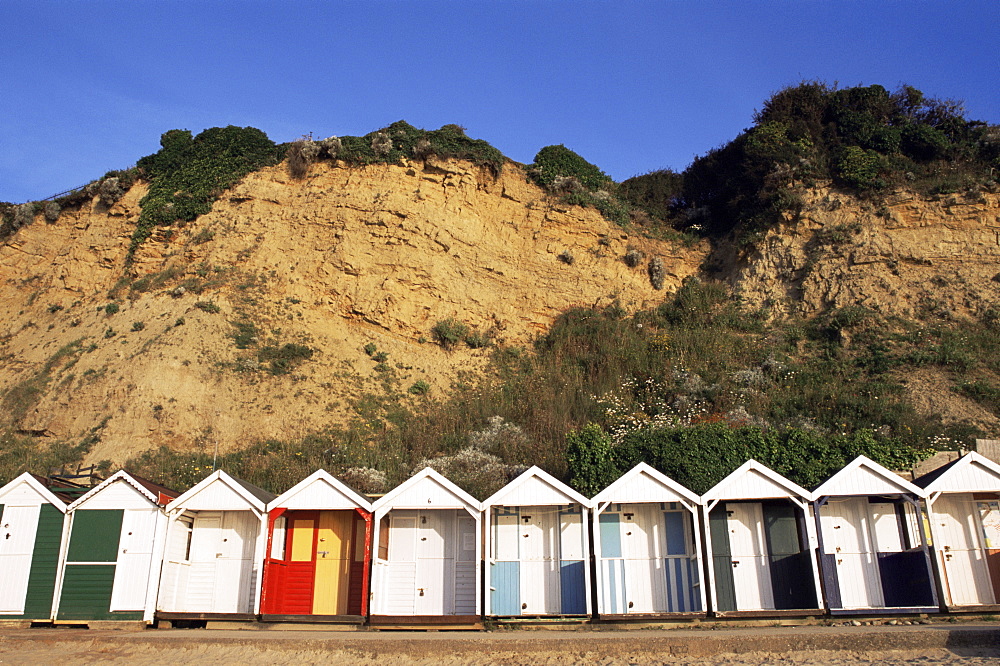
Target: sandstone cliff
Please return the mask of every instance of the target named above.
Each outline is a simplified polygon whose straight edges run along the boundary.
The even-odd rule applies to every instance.
[[[212,212],[182,228],[162,229],[137,252],[134,271],[126,271],[125,256],[145,189],[140,183],[109,209],[95,201],[48,224],[41,217],[0,244],[0,419],[40,438],[73,442],[99,435],[88,459],[121,461],[138,451],[162,445],[233,448],[263,438],[289,438],[331,427],[353,417],[352,402],[388,381],[404,389],[421,380],[441,395],[463,370],[479,370],[491,351],[460,346],[448,352],[429,340],[434,323],[452,317],[506,345],[525,345],[567,307],[618,304],[631,310],[652,306],[664,297],[651,286],[645,263],[633,268],[621,260],[631,248],[664,263],[667,293],[697,270],[707,251],[705,245],[688,248],[627,233],[592,210],[559,204],[527,180],[519,167],[509,164],[498,179],[463,161],[430,161],[426,165],[345,167],[325,162],[313,166],[304,181],[291,181],[283,165],[253,173],[217,201]],[[313,356],[286,374],[270,374],[254,355],[254,349],[291,344],[310,348]],[[370,344],[388,356],[379,362],[363,349]]]

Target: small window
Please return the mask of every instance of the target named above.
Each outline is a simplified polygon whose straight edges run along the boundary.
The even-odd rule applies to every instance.
[[[285,556],[286,526],[286,517],[280,516],[274,522],[271,540],[271,549],[270,558],[278,560],[283,560]]]

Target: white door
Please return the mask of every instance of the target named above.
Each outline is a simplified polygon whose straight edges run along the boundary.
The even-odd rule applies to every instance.
[[[415,615],[416,579],[416,539],[418,514],[414,511],[392,511],[389,525],[388,556],[384,571],[385,581],[382,591],[384,614],[391,615]]]
[[[221,514],[201,512],[195,518],[192,529],[188,582],[185,598],[181,602],[187,612],[215,612],[216,574],[218,559],[221,555],[219,550],[222,519]]]
[[[758,610],[774,608],[772,589],[764,536],[762,507],[760,503],[742,503],[732,502],[726,504],[733,571],[736,602],[738,610]]]
[[[942,495],[933,505],[934,518],[938,523],[938,537],[940,541],[937,545],[936,551],[945,571],[945,589],[950,598],[950,604],[956,606],[990,604],[995,603],[986,560],[980,539],[979,519],[976,504],[970,494]]]
[[[522,614],[530,615],[539,614],[558,614],[561,609],[559,557],[558,540],[559,536],[557,507],[521,507],[519,538],[521,557],[520,584],[521,588]]]
[[[222,554],[217,559],[214,612],[225,613],[251,613],[251,593],[254,583],[253,566],[254,548],[260,524],[253,514],[247,511],[228,511],[223,513],[218,552]]]
[[[39,504],[29,506],[5,506],[0,521],[0,614],[20,614],[24,612],[28,582],[40,510]]]
[[[157,518],[157,510],[141,509],[126,509],[123,513],[123,520],[110,607],[110,611],[136,611],[145,610],[146,598],[150,583],[150,569]]]
[[[435,615],[452,614],[454,610],[454,522],[455,515],[453,511],[440,510],[422,512],[418,515],[416,550],[416,582],[415,615]]]
[[[478,615],[477,598],[477,590],[480,583],[476,565],[477,561],[476,554],[477,538],[476,521],[469,515],[462,510],[457,518],[458,536],[456,545],[457,551],[455,559],[455,579],[454,586],[455,592],[454,613],[458,615]]]
[[[620,521],[622,552],[624,559],[626,588],[625,601],[625,613],[652,613],[657,611],[655,600],[666,600],[666,579],[662,558],[665,550],[663,540],[663,527],[658,523],[662,513],[657,505],[642,505],[637,504],[624,506]]]
[[[821,509],[821,521],[825,552],[835,556],[836,569],[841,599],[841,609],[882,608],[884,603],[876,555],[873,551],[870,529],[872,521],[869,510],[867,497],[827,502]]]

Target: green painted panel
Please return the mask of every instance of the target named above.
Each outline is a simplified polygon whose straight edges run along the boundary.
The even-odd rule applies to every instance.
[[[0,520],[2,520],[4,505],[2,504],[0,504]]]
[[[716,611],[736,611],[735,589],[728,526],[728,516],[725,503],[719,503],[711,512],[709,516],[709,527],[712,543],[715,583]]]
[[[817,602],[814,586],[809,584],[813,578],[811,566],[811,555],[807,550],[803,550],[798,521],[799,511],[787,501],[762,502],[766,541],[768,552],[773,598],[776,610],[816,608]]]
[[[108,565],[80,565],[68,564],[65,571],[57,619],[65,620],[84,619],[101,619],[110,614],[110,606],[116,566],[112,564]]]
[[[769,556],[793,555],[802,551],[796,514],[797,510],[789,502],[762,502],[762,508],[765,527],[765,534]]]
[[[61,540],[64,514],[51,504],[42,504],[40,511],[26,597],[24,619],[43,620],[50,620],[54,593],[59,551]]]
[[[78,510],[74,512],[67,561],[72,562],[116,562],[123,518],[123,510],[116,509],[112,510]]]

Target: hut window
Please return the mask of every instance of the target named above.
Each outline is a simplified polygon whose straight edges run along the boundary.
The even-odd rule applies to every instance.
[[[280,516],[274,522],[271,544],[271,551],[270,558],[278,560],[283,560],[285,556],[286,526],[286,517]]]
[[[1000,502],[996,501],[984,501],[978,503],[984,539],[987,548],[994,549],[1000,547]]]
[[[384,560],[388,560],[389,538],[389,531],[390,521],[387,515],[381,518],[379,529],[378,558]]]

